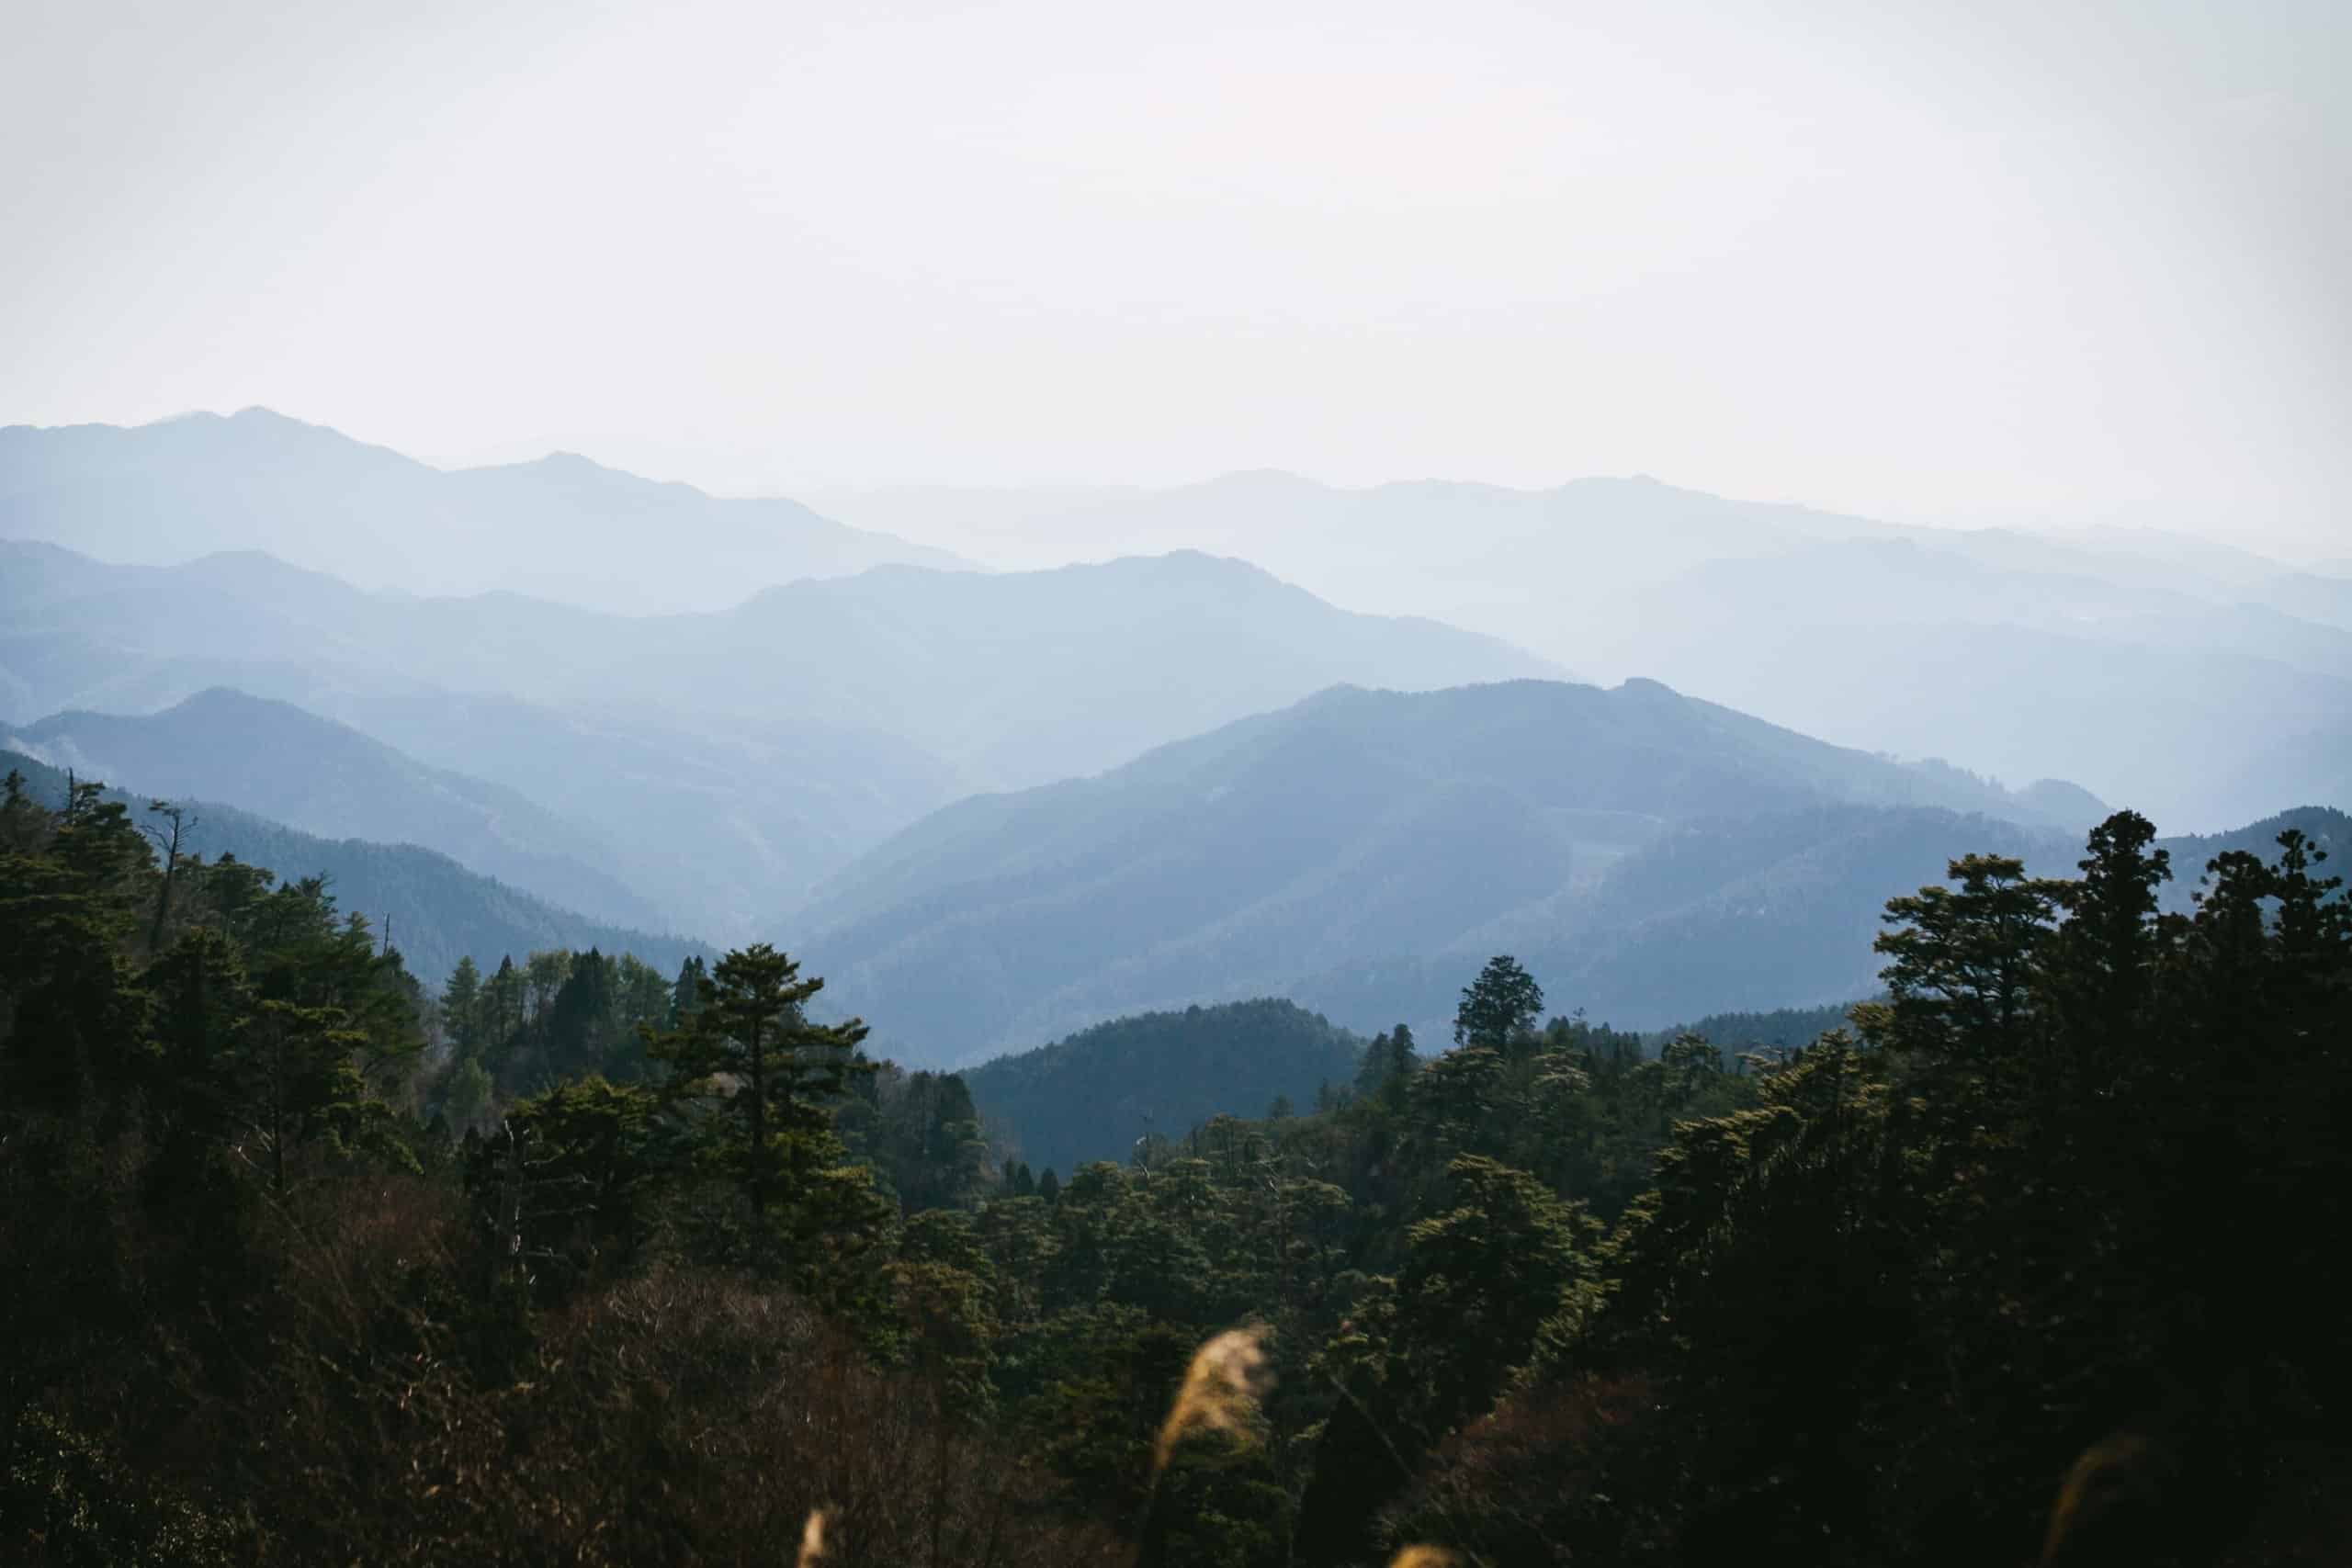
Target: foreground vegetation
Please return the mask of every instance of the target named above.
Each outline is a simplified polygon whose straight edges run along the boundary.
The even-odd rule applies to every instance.
[[[827,1563],[1357,1563],[1421,1542],[1485,1562],[1795,1561],[1822,1563],[2317,1560],[2344,1528],[2346,1319],[2321,1281],[2346,1229],[2352,919],[2301,838],[2215,860],[2193,915],[2158,915],[2165,857],[2128,812],[2095,829],[2077,878],[2030,880],[2016,861],[1977,856],[1887,912],[1885,998],[1804,1048],[1730,1057],[1695,1033],[1658,1045],[1547,1009],[1536,978],[1497,958],[1467,987],[1446,1050],[1386,1032],[1321,1107],[1146,1138],[1130,1162],[1035,1173],[989,1143],[961,1080],[868,1061],[860,1027],[810,1022],[815,980],[760,946],[668,976],[593,951],[471,966],[437,999],[320,885],[154,852],[130,812],[85,785],[53,810],[12,785],[0,806],[0,1559],[35,1563],[782,1562],[821,1506]]]

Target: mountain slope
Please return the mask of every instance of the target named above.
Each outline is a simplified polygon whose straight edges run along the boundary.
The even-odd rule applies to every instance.
[[[1832,1006],[1876,993],[1882,959],[1872,950],[1885,898],[1946,881],[1948,862],[1973,852],[2016,854],[2034,874],[2075,875],[2083,834],[1938,810],[1823,807],[1811,811],[1682,824],[1617,863],[1591,896],[1496,923],[1439,954],[1353,962],[1295,982],[1284,993],[1349,1026],[1365,1030],[1395,1018],[1436,1028],[1449,1016],[1461,986],[1487,953],[1512,951],[1543,982],[1555,1010],[1577,1009],[1622,1027],[1659,1028],[1698,1014]],[[2186,913],[2211,856],[2236,848],[2275,862],[2279,830],[2299,827],[2340,867],[2352,861],[2352,819],[2338,810],[2304,807],[2221,835],[2159,839],[2173,859],[2174,878],[2160,892],[2165,909]]]
[[[1303,1111],[1311,1107],[1320,1086],[1351,1084],[1363,1041],[1285,1000],[1259,999],[1116,1019],[1034,1051],[992,1060],[962,1075],[985,1119],[1011,1134],[1022,1158],[1040,1174],[1050,1166],[1066,1177],[1083,1160],[1125,1158],[1136,1139],[1152,1131],[1176,1140],[1216,1113],[1259,1118],[1281,1097]]]
[[[1810,813],[1684,826],[1620,863],[1583,926],[1600,939],[1579,947],[1570,931],[1514,933],[1498,945],[1514,950],[1545,987],[1553,1013],[1581,1008],[1598,1021],[1662,1024],[1660,996],[1774,996],[1809,986],[1821,1000],[1771,1011],[1718,1011],[1684,1023],[1727,1049],[1794,1048],[1843,1023],[1848,1004],[1881,990],[1872,941],[1884,897],[1945,879],[1944,862],[1972,851],[2020,853],[2037,874],[2072,875],[2080,839],[1935,810],[1826,807]],[[1034,1167],[1123,1156],[1148,1130],[1173,1137],[1217,1112],[1253,1117],[1279,1092],[1304,1107],[1320,1083],[1346,1084],[1362,1039],[1289,1001],[1261,1000],[1114,1019],[1038,1050],[996,1058],[963,1074],[984,1114],[1004,1124]],[[1475,944],[1439,957],[1363,964],[1296,987],[1307,1005],[1345,1010],[1365,1030],[1402,1018],[1430,1043],[1441,1043],[1454,999],[1487,953]],[[2305,807],[2219,835],[2159,840],[2176,872],[2161,894],[2165,908],[2185,912],[2208,860],[2227,850],[2245,850],[2275,862],[2278,832],[2297,827],[2338,866],[2352,855],[2352,816]]]
[[[2328,860],[2316,869],[2319,875],[2341,877],[2352,884],[2352,814],[2332,807],[2305,806],[2278,813],[2241,828],[2216,834],[2174,837],[2157,842],[2171,857],[2172,880],[2160,890],[2161,906],[2169,913],[2191,913],[2209,863],[2224,852],[2241,850],[2275,864],[2278,854],[2278,835],[2290,829],[2298,829]],[[2338,897],[2352,897],[2352,886],[2338,892]]]
[[[1124,1012],[1251,995],[1289,995],[1302,979],[1367,960],[1435,954],[1572,931],[1619,863],[1689,822],[1838,810],[1848,824],[1893,813],[1962,821],[1948,807],[2041,822],[2038,807],[1952,771],[1912,768],[1822,744],[1645,682],[1612,689],[1526,681],[1418,694],[1340,689],[1159,750],[1104,776],[957,802],[852,865],[786,929],[900,1052],[954,1060]],[[1727,877],[1707,867],[1678,901],[1713,892]],[[1340,1021],[1363,1029],[1417,1015],[1350,1012]]]
[[[214,860],[224,854],[270,870],[283,882],[321,875],[344,912],[361,914],[401,952],[410,971],[430,987],[441,986],[460,957],[470,956],[487,970],[510,954],[519,963],[530,952],[560,947],[629,953],[669,973],[689,955],[710,953],[700,942],[599,923],[544,902],[492,878],[468,870],[444,854],[413,845],[318,838],[227,805],[190,800],[187,852]],[[67,782],[64,773],[21,753],[0,750],[0,773],[19,772],[30,795],[47,804],[62,800]],[[107,798],[122,801],[141,821],[150,795],[109,788]]]
[[[554,902],[618,924],[649,927],[662,923],[651,906],[606,871],[611,852],[594,838],[510,790],[421,763],[358,732],[285,704],[215,688],[153,716],[130,717],[67,711],[0,737],[11,749],[83,775],[131,781],[155,795],[225,800],[311,834],[421,845]]]
[[[507,589],[636,613],[716,608],[739,599],[748,588],[805,577],[843,575],[891,561],[960,569],[956,556],[831,521],[787,499],[718,499],[685,485],[649,480],[562,453],[531,463],[448,472],[264,409],[226,416],[196,414],[131,429],[103,425],[0,428],[0,537],[47,540],[108,558],[158,565],[216,550],[259,550],[374,586],[429,594]]]

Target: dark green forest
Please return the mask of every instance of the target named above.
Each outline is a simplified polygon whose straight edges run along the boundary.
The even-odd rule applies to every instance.
[[[1464,975],[1448,1039],[1386,1029],[1299,1100],[1150,1129],[1123,1159],[1057,1167],[992,1134],[966,1079],[875,1060],[848,997],[764,944],[660,968],[596,947],[473,953],[438,996],[324,884],[156,847],[167,820],[83,784],[52,803],[11,780],[0,806],[0,1561],[37,1564],[809,1562],[842,1563],[1012,1564],[1710,1563],[2334,1562],[2347,1529],[2347,1319],[2324,1280],[2352,1218],[2352,912],[2303,834],[2175,867],[2143,818],[2109,816],[2065,878],[1981,854],[1883,911],[1879,998],[1840,1017],[1729,1019],[1658,1040],[1589,1020],[1508,956]],[[1185,1014],[1119,1037],[1199,1053]]]
[[[1261,999],[1131,1016],[1094,1026],[1050,1046],[995,1059],[964,1075],[995,1137],[1025,1163],[1068,1170],[1086,1159],[1127,1160],[1140,1145],[1165,1144],[1221,1111],[1329,1109],[1323,1102],[1355,1077],[1365,1042],[1284,999]]]

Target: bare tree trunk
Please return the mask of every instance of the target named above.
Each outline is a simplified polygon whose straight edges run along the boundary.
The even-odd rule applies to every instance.
[[[149,938],[150,953],[160,952],[171,903],[185,831],[192,823],[183,807],[160,799],[151,802],[150,812],[165,818],[170,825],[167,830],[145,829],[147,835],[164,850],[164,867]]]

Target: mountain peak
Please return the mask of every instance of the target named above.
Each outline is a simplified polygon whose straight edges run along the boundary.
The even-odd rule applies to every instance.
[[[330,427],[296,419],[256,403],[237,411],[228,417],[231,422],[250,426],[308,430],[326,430]]]

